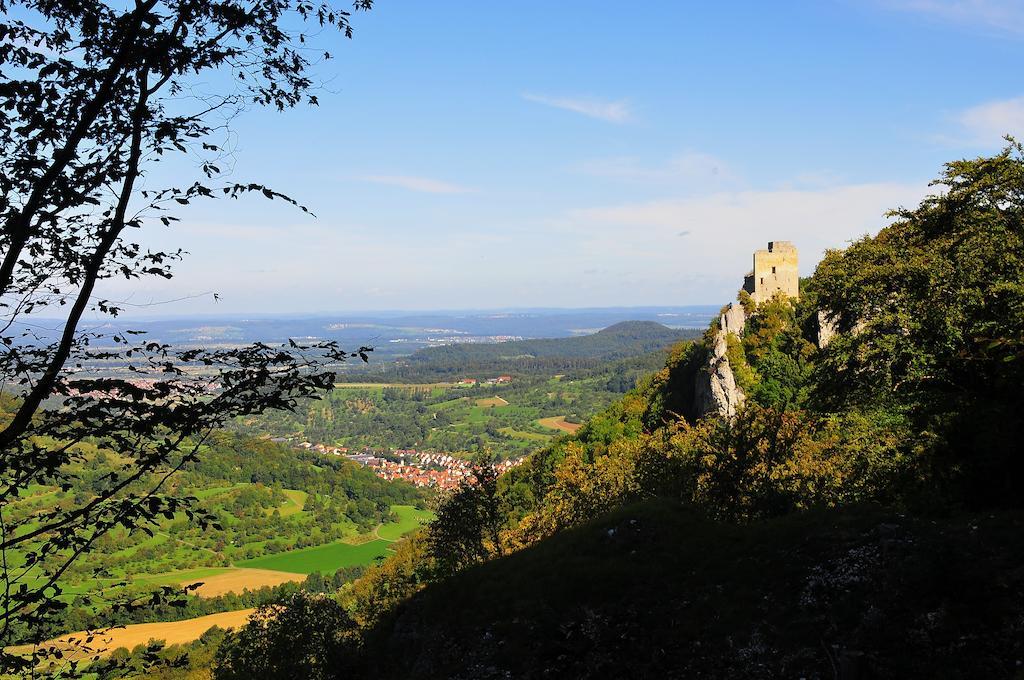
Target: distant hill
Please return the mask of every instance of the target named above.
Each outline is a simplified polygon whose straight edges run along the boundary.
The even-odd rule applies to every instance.
[[[617,359],[665,348],[680,340],[699,336],[699,332],[675,330],[652,321],[626,321],[608,327],[594,334],[563,338],[525,340],[500,343],[457,344],[421,349],[408,358],[410,363],[461,360],[469,362],[518,358],[577,357],[609,359]]]
[[[623,321],[591,334],[565,338],[547,338],[495,343],[475,343],[455,344],[421,349],[398,364],[384,367],[384,374],[399,380],[440,380],[458,377],[486,378],[498,373],[529,375],[543,373],[547,374],[593,368],[602,363],[641,356],[667,349],[680,341],[699,337],[702,333],[695,329],[672,329],[652,321]]]

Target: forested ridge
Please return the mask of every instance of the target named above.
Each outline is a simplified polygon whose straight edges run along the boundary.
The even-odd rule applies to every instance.
[[[663,367],[571,437],[560,439],[497,480],[480,460],[478,485],[464,487],[443,505],[432,525],[333,599],[293,605],[337,614],[337,630],[313,648],[276,654],[289,636],[270,616],[225,641],[214,665],[216,678],[240,678],[258,672],[281,678],[298,667],[316,677],[980,677],[1014,677],[1024,656],[1020,459],[1024,318],[1024,163],[1021,146],[1012,142],[1000,156],[949,163],[934,194],[915,208],[897,211],[890,226],[827,255],[802,286],[799,302],[778,297],[751,308],[746,330],[730,341],[728,360],[747,399],[735,418],[694,415],[694,386],[705,366],[717,323],[701,341],[679,344]],[[818,339],[825,323],[839,331],[823,348]]]
[[[304,402],[291,411],[280,410],[234,423],[234,429],[251,434],[266,433],[278,436],[363,450],[426,449],[467,457],[486,450],[503,459],[530,453],[555,436],[551,429],[537,422],[540,418],[562,417],[575,424],[600,411],[636,385],[641,378],[665,363],[667,347],[615,360],[588,360],[586,368],[569,368],[570,359],[555,357],[560,373],[543,372],[535,365],[529,373],[517,373],[514,368],[505,368],[515,376],[510,383],[467,386],[395,383],[383,384],[341,383],[321,400]],[[505,371],[497,367],[484,375],[493,377]]]
[[[425,382],[469,378],[484,380],[504,373],[519,376],[545,376],[573,371],[599,370],[608,363],[662,350],[682,339],[697,337],[700,333],[692,329],[671,329],[659,323],[647,321],[627,321],[614,324],[597,332],[566,338],[545,338],[493,343],[458,343],[418,350],[407,358],[387,366],[377,375],[400,382]],[[353,372],[348,378],[358,381],[361,372]]]

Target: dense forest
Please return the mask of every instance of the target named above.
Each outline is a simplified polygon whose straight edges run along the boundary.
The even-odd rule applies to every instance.
[[[997,157],[950,163],[937,183],[943,190],[913,209],[897,211],[891,225],[823,258],[813,276],[802,281],[799,301],[777,297],[756,306],[741,296],[750,317],[742,333],[729,339],[728,360],[746,399],[735,418],[698,414],[694,384],[706,378],[717,322],[701,341],[678,344],[663,367],[570,438],[561,439],[494,481],[481,460],[476,486],[465,486],[444,504],[430,527],[332,599],[302,599],[278,616],[268,612],[220,645],[214,664],[215,678],[285,677],[298,671],[310,677],[951,677],[1012,677],[1024,656],[1020,474],[1021,392],[1024,362],[1024,150],[1015,142]],[[305,622],[333,621],[334,631],[297,648],[285,645]],[[830,342],[820,342],[825,327],[836,331]]]

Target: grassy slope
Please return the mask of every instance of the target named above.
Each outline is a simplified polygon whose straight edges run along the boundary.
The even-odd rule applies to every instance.
[[[1020,615],[1024,607],[1024,517],[1020,513],[926,521],[866,510],[804,514],[748,526],[732,526],[699,519],[675,505],[657,501],[623,508],[588,526],[563,533],[509,557],[469,570],[420,594],[372,634],[365,654],[372,674],[392,678],[469,677],[741,677],[947,677],[1008,677],[1024,654]]]
[[[353,544],[346,541],[336,542],[325,545],[289,551],[237,562],[237,566],[249,568],[272,570],[303,574],[316,572],[331,573],[340,568],[371,563],[388,552],[388,543],[395,541],[434,517],[432,512],[407,505],[392,505],[391,510],[400,517],[398,522],[381,525],[375,534],[379,538]]]
[[[306,500],[308,495],[305,491],[286,489],[282,491],[287,498],[279,510],[281,517],[287,517],[302,512]]]
[[[399,516],[399,522],[380,525],[376,533],[379,537],[387,541],[396,541],[404,535],[415,530],[425,523],[433,519],[435,514],[428,510],[420,510],[410,505],[393,505],[390,510]]]
[[[359,545],[337,542],[325,545],[290,551],[239,562],[238,566],[303,574],[309,574],[315,572],[332,573],[340,568],[371,563],[377,558],[387,555],[389,542],[380,540],[373,540]]]

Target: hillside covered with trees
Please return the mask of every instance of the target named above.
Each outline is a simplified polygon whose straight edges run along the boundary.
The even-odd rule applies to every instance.
[[[801,287],[800,301],[776,297],[752,309],[743,333],[729,341],[728,360],[746,399],[735,418],[695,412],[694,386],[706,368],[718,324],[700,341],[678,344],[663,367],[572,436],[561,438],[497,480],[481,460],[475,485],[465,486],[441,507],[433,524],[332,599],[294,601],[281,616],[267,615],[225,640],[214,663],[214,677],[344,677],[1016,677],[1024,657],[1021,495],[1019,491],[1024,325],[1024,150],[1014,142],[995,157],[949,163],[934,194],[914,209],[896,211],[892,224],[827,256]],[[310,609],[334,618],[334,633],[292,645],[304,619],[286,613]],[[837,332],[827,344],[819,341],[825,325]]]
[[[399,522],[393,507],[424,506],[431,494],[406,483],[384,481],[368,469],[349,461],[296,450],[265,439],[248,438],[221,431],[209,434],[196,461],[187,464],[166,483],[169,491],[190,500],[187,511],[168,512],[142,529],[116,527],[93,542],[91,549],[54,577],[51,616],[36,626],[10,626],[9,642],[19,644],[75,631],[144,622],[173,621],[276,602],[301,589],[313,592],[331,591],[360,574],[364,564],[374,561],[374,553],[343,568],[344,556],[323,560],[321,570],[287,567],[278,579],[251,579],[215,596],[192,592],[211,577],[229,573],[253,573],[239,567],[261,566],[268,557],[292,559],[303,550],[329,548],[356,553],[361,545],[385,555],[387,544],[374,542],[377,527]],[[74,477],[45,479],[3,507],[5,522],[36,526],[54,514],[93,500],[122,463],[118,453],[83,442],[74,448],[78,462],[70,471]],[[33,541],[20,550],[5,553],[8,568],[31,577],[43,541]],[[155,482],[144,477],[125,491],[132,494]],[[6,416],[15,401],[0,402],[0,418]],[[39,579],[55,576],[36,567]],[[154,475],[167,476],[167,470],[157,470]],[[205,525],[193,519],[202,516]]]
[[[528,373],[517,373],[496,359],[490,369],[481,371],[480,383],[471,386],[448,383],[340,383],[321,400],[302,402],[293,410],[279,410],[235,422],[234,429],[251,434],[264,434],[354,448],[358,450],[419,449],[434,450],[467,457],[486,450],[501,458],[518,457],[537,450],[556,435],[543,419],[561,418],[577,424],[605,408],[635,386],[640,379],[663,364],[668,354],[667,347],[615,360],[587,359],[585,368],[568,368],[577,360],[554,356],[558,373],[543,372],[536,364]],[[488,385],[482,381],[507,372],[515,374],[509,382]],[[442,372],[458,364],[441,363]],[[430,363],[423,364],[426,371],[433,370]],[[616,342],[617,352],[627,351]]]
[[[458,343],[422,349],[388,367],[377,375],[400,382],[426,382],[465,378],[487,379],[501,372],[520,377],[537,376],[601,368],[609,362],[626,359],[663,350],[683,339],[697,337],[700,333],[691,329],[672,329],[653,321],[623,321],[594,332],[567,338],[546,338],[494,343]],[[351,377],[357,381],[360,375],[357,371]]]

